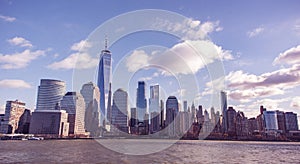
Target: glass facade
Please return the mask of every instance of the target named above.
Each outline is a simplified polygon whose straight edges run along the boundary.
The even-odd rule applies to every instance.
[[[145,118],[146,111],[147,107],[147,101],[145,97],[145,82],[143,81],[139,81],[138,83],[137,94],[136,105],[137,109],[137,113],[139,122],[142,122]]]
[[[99,65],[98,74],[98,80],[97,85],[99,89],[100,93],[100,104],[101,114],[102,116],[100,122],[102,124],[104,118],[106,118],[107,108],[109,93],[109,88],[111,81],[111,67],[112,63],[111,56],[111,52],[108,50],[103,50],[101,53]]]

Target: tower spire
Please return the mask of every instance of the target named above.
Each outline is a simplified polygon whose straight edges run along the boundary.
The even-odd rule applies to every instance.
[[[105,36],[105,50],[107,50],[108,41],[107,36],[106,34]]]

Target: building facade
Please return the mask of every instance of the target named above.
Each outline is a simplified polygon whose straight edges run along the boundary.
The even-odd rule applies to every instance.
[[[41,110],[43,111],[36,110],[38,111],[33,112],[30,126],[29,133],[32,134],[49,137],[50,138],[54,138],[67,137],[69,132],[68,113],[65,112],[67,111],[61,110]]]
[[[82,88],[80,92],[84,99],[85,103],[85,119],[84,117],[85,127],[86,131],[90,132],[90,136],[91,136],[95,137],[100,135],[100,118],[101,114],[100,109],[100,94],[99,89],[94,83],[90,82],[83,85]]]
[[[222,122],[223,132],[227,133],[226,132],[228,131],[227,122],[228,122],[227,120],[228,116],[227,118],[227,111],[226,113],[227,107],[227,95],[225,91],[221,91],[220,97],[221,99],[221,103],[222,119],[223,119]]]
[[[7,101],[6,104],[5,110],[5,114],[1,121],[0,133],[6,134],[10,134],[18,132],[16,131],[19,127],[19,122],[20,118],[24,112],[25,110],[25,103],[24,103],[17,100],[13,101]]]
[[[84,135],[85,133],[85,119],[84,121],[85,115],[85,102],[83,97],[80,93],[76,92],[67,92],[61,101],[60,105],[62,110],[66,110],[67,114],[68,112],[69,131],[70,136],[75,135]]]
[[[30,123],[31,119],[31,111],[29,109],[25,109],[19,120],[18,127],[18,129],[16,131],[17,133],[28,134],[29,132]]]
[[[159,110],[159,85],[157,84],[155,85],[150,86],[150,91],[149,106],[149,113],[156,112],[160,111]]]
[[[104,121],[107,116],[107,111],[109,95],[109,88],[111,84],[112,65],[111,53],[107,48],[107,40],[105,44],[105,49],[101,51],[99,64],[98,73],[98,78],[97,85],[100,91],[100,101],[101,117],[102,115],[100,123],[103,124]]]
[[[36,111],[43,110],[55,110],[55,107],[57,103],[59,103],[63,96],[65,95],[66,91],[66,85],[64,81],[49,79],[41,79],[40,84],[40,86],[38,86],[38,93],[37,100]]]
[[[129,115],[128,106],[128,93],[122,89],[119,89],[115,91],[113,95],[112,116],[112,124],[114,127],[114,128],[126,133],[130,132],[129,131],[128,124],[129,126],[129,120],[128,113]]]
[[[286,130],[289,131],[294,131],[298,130],[298,125],[297,114],[292,112],[286,112],[285,115],[285,120]]]
[[[144,122],[144,120],[147,110],[147,101],[145,95],[145,82],[143,81],[139,81],[138,84],[137,92],[136,105],[138,118],[139,122]]]
[[[168,129],[169,136],[171,137],[175,137],[180,131],[180,127],[179,124],[180,120],[179,116],[177,119],[177,116],[179,112],[179,107],[177,98],[174,96],[169,96],[166,102],[166,120],[165,125]]]

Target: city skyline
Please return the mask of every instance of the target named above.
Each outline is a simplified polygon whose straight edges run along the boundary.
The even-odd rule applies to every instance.
[[[196,31],[191,31],[191,35],[186,36],[186,41],[201,47],[205,44],[215,46],[218,51],[217,55],[222,55],[225,71],[226,90],[228,94],[228,104],[250,116],[259,115],[258,106],[263,105],[272,110],[292,111],[299,115],[300,104],[299,92],[299,35],[299,12],[297,8],[298,1],[279,2],[263,1],[259,5],[249,2],[238,2],[227,4],[221,1],[217,6],[215,2],[199,2],[189,3],[179,2],[172,4],[165,2],[149,4],[136,3],[130,7],[114,10],[114,5],[123,6],[122,2],[107,2],[104,14],[99,14],[96,6],[101,6],[100,1],[98,5],[85,4],[80,6],[75,2],[71,4],[66,2],[60,2],[62,6],[70,6],[75,10],[65,10],[61,8],[56,8],[50,3],[45,11],[41,9],[44,4],[34,2],[37,8],[33,9],[25,2],[17,2],[1,1],[1,17],[0,24],[2,28],[0,38],[0,67],[1,71],[0,88],[0,113],[4,113],[5,101],[18,99],[27,104],[32,111],[36,108],[36,96],[39,79],[46,78],[58,79],[67,82],[67,91],[80,91],[72,89],[72,74],[74,62],[79,54],[85,55],[85,61],[96,67],[99,61],[84,53],[84,49],[92,46],[85,42],[86,37],[96,28],[108,19],[123,13],[135,10],[149,8],[157,8],[176,12],[190,18],[190,24],[183,24],[179,30],[193,26]],[[188,52],[177,38],[150,32],[130,35],[113,44],[109,45],[108,49],[114,54],[112,68],[116,68],[117,61],[127,54],[129,54],[124,67],[130,71],[135,70],[133,61],[140,59],[147,62],[150,51],[135,48],[151,44],[157,44],[181,52]],[[157,83],[158,79],[162,79],[161,86],[165,92],[160,93],[164,100],[173,92],[179,98],[178,93],[184,93],[184,90],[177,90],[176,81],[164,76],[155,70],[150,70],[146,72],[138,72],[131,82],[133,87],[125,88],[130,96],[130,104],[135,104],[136,81],[145,80],[148,86]],[[209,76],[204,70],[201,64],[195,65],[188,63],[200,82],[198,102],[209,102],[211,87]],[[174,59],[170,59],[167,64],[176,64],[178,69],[174,69],[175,73],[191,73],[185,69],[183,64]],[[207,33],[200,33],[211,39],[198,41],[194,36],[195,32],[205,29]],[[103,49],[105,35],[103,32],[99,38],[103,43],[98,45],[98,48]],[[81,15],[75,11],[81,7],[90,9]],[[77,63],[77,69],[84,69],[88,66],[84,63]],[[207,110],[211,107],[209,103],[203,103],[203,107]],[[146,87],[146,97],[149,98],[149,88]],[[199,61],[191,56],[183,56],[189,59]],[[260,17],[252,16],[254,10]],[[118,85],[113,88],[112,93],[117,89]],[[61,36],[58,40],[54,34]],[[220,110],[219,106],[215,106],[216,110]],[[189,98],[189,107],[192,102]]]

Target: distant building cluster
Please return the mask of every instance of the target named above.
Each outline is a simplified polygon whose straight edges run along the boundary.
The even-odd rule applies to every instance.
[[[181,105],[175,96],[169,96],[165,101],[160,99],[160,88],[159,84],[150,85],[150,95],[148,100],[146,97],[146,83],[138,80],[136,94],[136,107],[130,107],[128,101],[128,93],[123,89],[118,89],[112,93],[111,72],[111,53],[105,45],[105,50],[102,51],[99,65],[97,85],[91,82],[84,84],[79,92],[70,91],[66,92],[66,85],[64,81],[52,79],[41,79],[38,89],[36,108],[32,113],[25,106],[25,102],[15,101],[7,101],[4,115],[0,115],[0,133],[5,134],[21,133],[26,134],[32,134],[49,138],[80,137],[145,136],[155,137],[193,139],[198,139],[200,135],[207,136],[212,139],[286,139],[300,136],[298,129],[297,114],[291,112],[273,111],[267,111],[262,105],[260,108],[260,114],[255,118],[247,118],[243,112],[237,111],[232,107],[228,107],[226,92],[222,91],[220,94],[220,100],[221,104],[220,109],[221,113],[213,107],[210,108],[210,113],[200,105],[196,106],[192,103],[191,107],[186,100]]]

